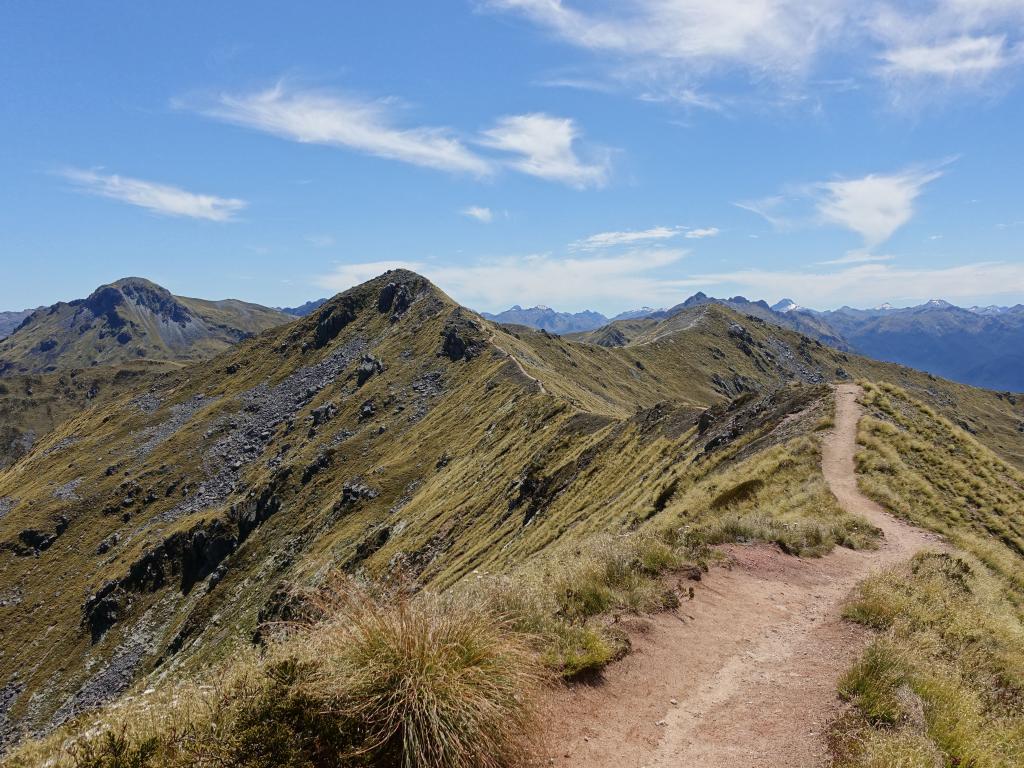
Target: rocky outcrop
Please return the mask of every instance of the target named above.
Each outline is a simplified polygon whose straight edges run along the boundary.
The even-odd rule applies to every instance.
[[[442,344],[439,354],[453,361],[471,360],[479,355],[483,351],[485,344],[485,335],[483,330],[463,309],[459,308],[452,312],[447,321],[442,332]]]
[[[127,573],[119,579],[109,581],[87,598],[82,607],[83,625],[89,629],[93,644],[98,642],[109,629],[123,617],[131,593],[153,593],[176,582],[181,593],[187,595],[196,584],[212,576],[223,575],[226,559],[264,522],[281,508],[283,494],[291,471],[286,468],[278,471],[265,487],[250,490],[245,499],[232,507],[226,519],[199,524],[186,531],[176,532],[146,552],[130,566]]]

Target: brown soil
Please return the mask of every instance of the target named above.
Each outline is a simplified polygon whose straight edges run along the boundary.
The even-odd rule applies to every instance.
[[[828,485],[846,510],[863,516],[884,531],[884,543],[877,551],[861,552],[839,549],[820,559],[790,557],[767,545],[724,547],[729,564],[713,568],[678,612],[628,620],[627,628],[633,642],[633,653],[607,670],[600,681],[553,690],[545,707],[548,726],[544,763],[599,768],[691,768],[804,768],[829,765],[823,732],[843,707],[836,694],[837,680],[863,649],[868,637],[864,630],[842,619],[842,607],[855,585],[870,573],[898,563],[924,547],[942,548],[935,536],[898,521],[858,492],[854,470],[859,387],[849,384],[836,386],[836,425],[824,439],[822,466]]]

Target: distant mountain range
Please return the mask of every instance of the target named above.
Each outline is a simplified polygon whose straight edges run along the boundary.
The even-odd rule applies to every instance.
[[[586,311],[575,313],[558,312],[546,306],[537,306],[525,309],[518,305],[498,314],[481,313],[486,319],[501,323],[523,325],[560,334],[588,331],[606,325],[610,319],[598,312]]]
[[[223,351],[239,341],[274,326],[290,321],[291,316],[273,309],[236,300],[212,301],[174,296],[166,289],[142,278],[126,278],[98,288],[87,298],[59,303],[22,314],[23,318],[14,330],[0,341],[0,375],[16,373],[45,373],[53,370],[119,364],[137,360],[158,361],[187,361],[203,359]]]
[[[713,303],[810,337],[834,347],[913,367],[963,383],[999,390],[1024,392],[1024,305],[959,307],[938,298],[909,309],[886,304],[865,310],[846,306],[831,311],[813,311],[786,297],[773,304],[740,296],[718,299],[699,292],[670,308],[641,307],[608,317],[596,311],[564,312],[545,306],[524,307],[516,305],[500,313],[481,313],[484,318],[498,323],[522,325],[609,346],[621,346],[647,331],[647,321],[659,322],[689,308]],[[78,367],[136,359],[195,360],[217,352],[240,339],[296,317],[306,317],[323,306],[327,299],[313,300],[299,306],[274,309],[237,301],[214,302],[175,297],[161,287],[137,278],[129,278],[98,289],[89,298],[35,310],[0,312],[0,372],[42,372],[60,367]],[[113,302],[111,315],[103,302]]]
[[[811,316],[824,320],[856,351],[878,359],[896,362],[960,382],[998,390],[1024,391],[1024,305],[1005,307],[962,308],[941,300],[933,300],[919,306],[907,308],[882,307],[868,310],[861,310],[844,307],[834,311],[817,313],[802,309],[787,313]]]
[[[301,305],[296,307],[288,307],[278,308],[278,311],[294,317],[303,317],[307,316],[325,304],[329,300],[326,298],[308,301]]]
[[[35,310],[23,310],[21,311],[0,311],[0,339],[6,338]]]
[[[763,300],[753,301],[741,296],[722,299],[699,293],[668,309],[645,308],[624,312],[610,319],[597,312],[564,313],[547,307],[523,308],[517,305],[503,312],[483,315],[496,322],[520,324],[561,334],[580,334],[584,339],[607,346],[623,345],[646,329],[637,320],[661,321],[688,307],[715,304],[809,336],[842,350],[853,351],[886,361],[899,363],[968,384],[999,390],[1024,391],[1024,305],[959,307],[938,298],[916,307],[896,308],[888,304],[870,309],[842,308],[825,312],[802,307],[788,297],[770,305]]]

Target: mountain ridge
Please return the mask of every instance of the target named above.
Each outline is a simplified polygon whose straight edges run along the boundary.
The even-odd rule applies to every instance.
[[[274,325],[291,321],[291,317],[275,310],[233,299],[215,301],[174,296],[166,289],[144,278],[128,277],[98,287],[87,297],[33,310],[0,344],[0,375],[52,372],[61,369],[85,368],[100,364],[117,364],[140,359],[178,362],[208,357],[243,339]]]
[[[1024,305],[963,308],[937,298],[913,307],[894,307],[887,304],[871,309],[860,309],[844,306],[834,310],[820,311],[804,307],[787,298],[771,305],[762,300],[753,301],[742,296],[720,299],[698,292],[670,309],[648,309],[623,312],[605,323],[583,322],[578,330],[563,330],[575,326],[572,319],[587,313],[561,313],[546,308],[545,318],[558,317],[566,320],[539,323],[529,314],[529,310],[485,316],[498,322],[511,322],[561,333],[590,334],[578,337],[606,346],[620,345],[645,326],[644,322],[663,319],[685,308],[710,303],[716,303],[818,339],[839,349],[855,351],[882,360],[903,364],[972,385],[1013,392],[1024,392],[1024,356],[1015,351],[1024,347]]]
[[[719,304],[701,302],[656,322],[626,344],[608,348],[529,328],[495,324],[457,304],[421,275],[394,270],[336,296],[303,319],[270,328],[206,360],[126,382],[76,410],[0,472],[0,616],[5,652],[0,658],[0,689],[8,691],[4,714],[10,733],[56,727],[74,712],[112,700],[148,674],[186,674],[252,640],[264,622],[288,619],[288,584],[314,582],[326,565],[382,577],[398,569],[425,584],[449,585],[476,571],[508,569],[562,539],[633,528],[659,513],[670,499],[713,471],[723,449],[749,455],[796,428],[790,416],[818,401],[831,380],[892,379],[918,393],[1016,461],[1024,461],[1024,440],[1014,430],[1024,404],[847,353]],[[33,639],[46,634],[48,651],[40,656]]]

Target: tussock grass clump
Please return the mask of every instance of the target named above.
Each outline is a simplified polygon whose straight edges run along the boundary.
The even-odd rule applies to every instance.
[[[800,519],[789,522],[768,517],[755,513],[727,515],[696,526],[692,529],[692,537],[709,546],[732,542],[753,542],[757,541],[773,543],[788,554],[814,557],[826,554],[837,545],[855,549],[864,549],[873,546],[875,533],[871,526],[848,514],[833,522]]]
[[[337,573],[327,575],[318,588],[302,595],[304,621],[276,625],[265,650],[245,649],[231,663],[207,672],[202,683],[183,683],[128,697],[94,715],[71,723],[44,740],[27,742],[10,756],[4,766],[63,768],[358,768],[502,768],[520,764],[532,751],[531,738],[537,733],[534,697],[541,681],[553,673],[569,678],[598,670],[629,649],[624,634],[615,630],[614,613],[652,611],[677,604],[676,594],[662,582],[662,573],[685,564],[672,536],[638,532],[617,536],[600,536],[549,554],[504,577],[482,577],[444,592],[417,591],[406,583],[371,584]]]
[[[412,598],[378,598],[352,586],[347,578],[327,594],[324,614],[330,618],[312,627],[300,627],[284,650],[283,662],[307,669],[301,690],[358,734],[357,753],[377,753],[406,768],[422,766],[473,766],[498,768],[522,753],[523,735],[528,732],[532,715],[525,695],[536,681],[535,663],[524,635],[485,605],[463,603],[447,596],[428,593]]]
[[[292,627],[259,657],[250,652],[203,685],[187,685],[152,696],[127,699],[90,720],[81,720],[46,740],[26,744],[8,759],[11,766],[49,765],[55,768],[156,768],[165,766],[235,768],[326,768],[330,766],[400,766],[404,768],[500,768],[516,764],[528,750],[534,722],[531,699],[540,671],[527,637],[481,603],[461,604],[439,594],[375,594],[351,579],[338,576],[316,595],[320,621]]]
[[[847,613],[850,618],[883,631],[840,683],[840,693],[854,704],[854,712],[841,723],[836,741],[840,765],[849,766],[967,766],[1008,768],[1024,764],[1024,623],[1003,594],[1004,583],[980,562],[968,556],[924,553],[897,569],[867,579]]]

